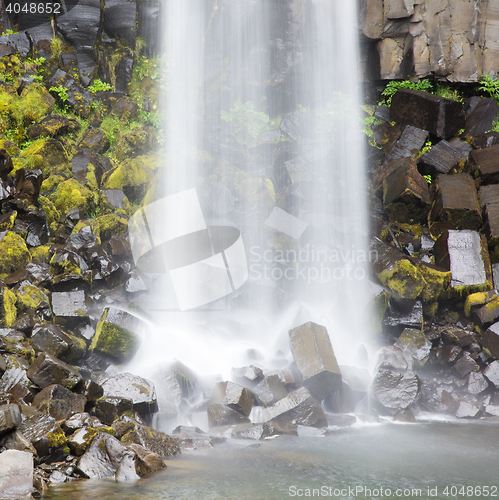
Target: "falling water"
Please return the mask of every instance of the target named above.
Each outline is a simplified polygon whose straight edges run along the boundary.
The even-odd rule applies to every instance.
[[[359,345],[368,341],[365,315],[366,291],[366,216],[361,129],[359,120],[360,94],[357,73],[358,50],[356,2],[335,2],[328,0],[181,0],[167,1],[164,24],[168,88],[164,96],[165,154],[155,200],[136,215],[130,226],[147,241],[141,246],[136,237],[134,253],[153,290],[138,305],[150,320],[150,327],[131,370],[154,379],[156,370],[174,357],[199,373],[229,376],[230,368],[254,362],[267,367],[282,366],[282,358],[291,361],[287,330],[309,320],[327,326],[339,363],[355,364]]]

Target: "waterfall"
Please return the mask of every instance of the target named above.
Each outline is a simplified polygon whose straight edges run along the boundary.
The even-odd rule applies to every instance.
[[[163,100],[165,154],[157,187],[157,197],[134,216],[130,228],[143,237],[134,239],[133,250],[153,289],[140,306],[152,321],[132,370],[154,379],[154,370],[174,357],[198,373],[228,375],[231,367],[254,363],[270,368],[291,360],[287,330],[309,320],[327,326],[339,363],[356,363],[355,355],[366,334],[367,218],[357,65],[359,60],[356,3],[325,0],[167,0],[164,14],[165,56],[168,85]]]

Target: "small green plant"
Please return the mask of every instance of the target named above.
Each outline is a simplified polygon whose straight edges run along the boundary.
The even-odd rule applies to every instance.
[[[432,183],[432,176],[429,174],[425,175],[423,175],[423,176],[429,185],[430,184]]]
[[[433,92],[433,87],[431,83],[428,79],[424,79],[417,82],[411,82],[410,80],[398,81],[390,81],[385,88],[381,94],[384,99],[384,102],[379,104],[385,104],[389,106],[391,104],[391,100],[393,96],[398,90],[403,88],[423,91],[428,92]]]
[[[377,118],[373,115],[367,117],[363,120],[364,126],[363,131],[368,137],[371,141],[374,137],[373,127],[382,123],[383,123],[383,120]]]
[[[54,60],[59,58],[62,52],[64,47],[64,43],[62,39],[57,37],[54,37],[51,41],[51,59]]]
[[[69,100],[69,96],[67,88],[59,84],[60,85],[50,87],[48,91],[56,93],[59,98],[62,102],[65,102]]]
[[[457,101],[462,102],[464,101],[464,97],[461,95],[457,89],[452,89],[448,84],[442,83],[438,83],[434,93],[439,96]]]
[[[112,90],[112,86],[108,83],[104,82],[99,79],[95,79],[87,88],[88,91],[95,94],[96,93],[100,91],[110,91]]]
[[[431,149],[433,145],[431,141],[432,140],[427,140],[425,144],[420,151],[418,158],[422,156],[426,153]]]
[[[232,124],[237,137],[240,142],[244,144],[253,143],[258,140],[261,135],[264,131],[269,129],[270,119],[268,115],[263,112],[256,111],[254,105],[250,100],[244,103],[240,100],[237,100],[229,111],[221,111],[221,119]]]
[[[4,35],[10,35],[17,34],[18,32],[11,29],[7,29],[3,34]]]
[[[490,97],[494,98],[495,100],[499,102],[499,80],[494,78],[489,75],[483,75],[480,80],[480,84],[478,90],[482,92],[488,93]]]

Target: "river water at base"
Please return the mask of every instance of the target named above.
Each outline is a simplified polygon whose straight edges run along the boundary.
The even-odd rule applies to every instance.
[[[499,425],[495,423],[464,423],[433,422],[413,424],[374,424],[340,429],[325,437],[296,437],[286,436],[260,442],[232,440],[213,449],[184,451],[180,457],[169,460],[167,469],[149,478],[133,483],[119,483],[109,480],[84,480],[52,486],[46,498],[70,500],[83,499],[157,500],[170,499],[180,500],[251,499],[273,500],[290,498],[381,499],[387,498],[424,499],[471,499],[499,497]]]

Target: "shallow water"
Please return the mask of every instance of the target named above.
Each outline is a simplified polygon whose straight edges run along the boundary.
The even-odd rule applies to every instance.
[[[347,499],[418,498],[458,499],[467,498],[498,497],[499,425],[483,423],[434,423],[423,424],[385,424],[360,426],[339,430],[324,438],[306,438],[284,437],[261,442],[245,441],[230,442],[214,449],[185,452],[179,458],[168,461],[168,468],[152,477],[135,483],[117,483],[110,481],[79,481],[53,486],[46,498],[70,500],[80,499],[93,500],[108,498],[152,500],[231,499],[280,499],[312,496],[323,498]],[[488,485],[489,490],[476,488]]]

